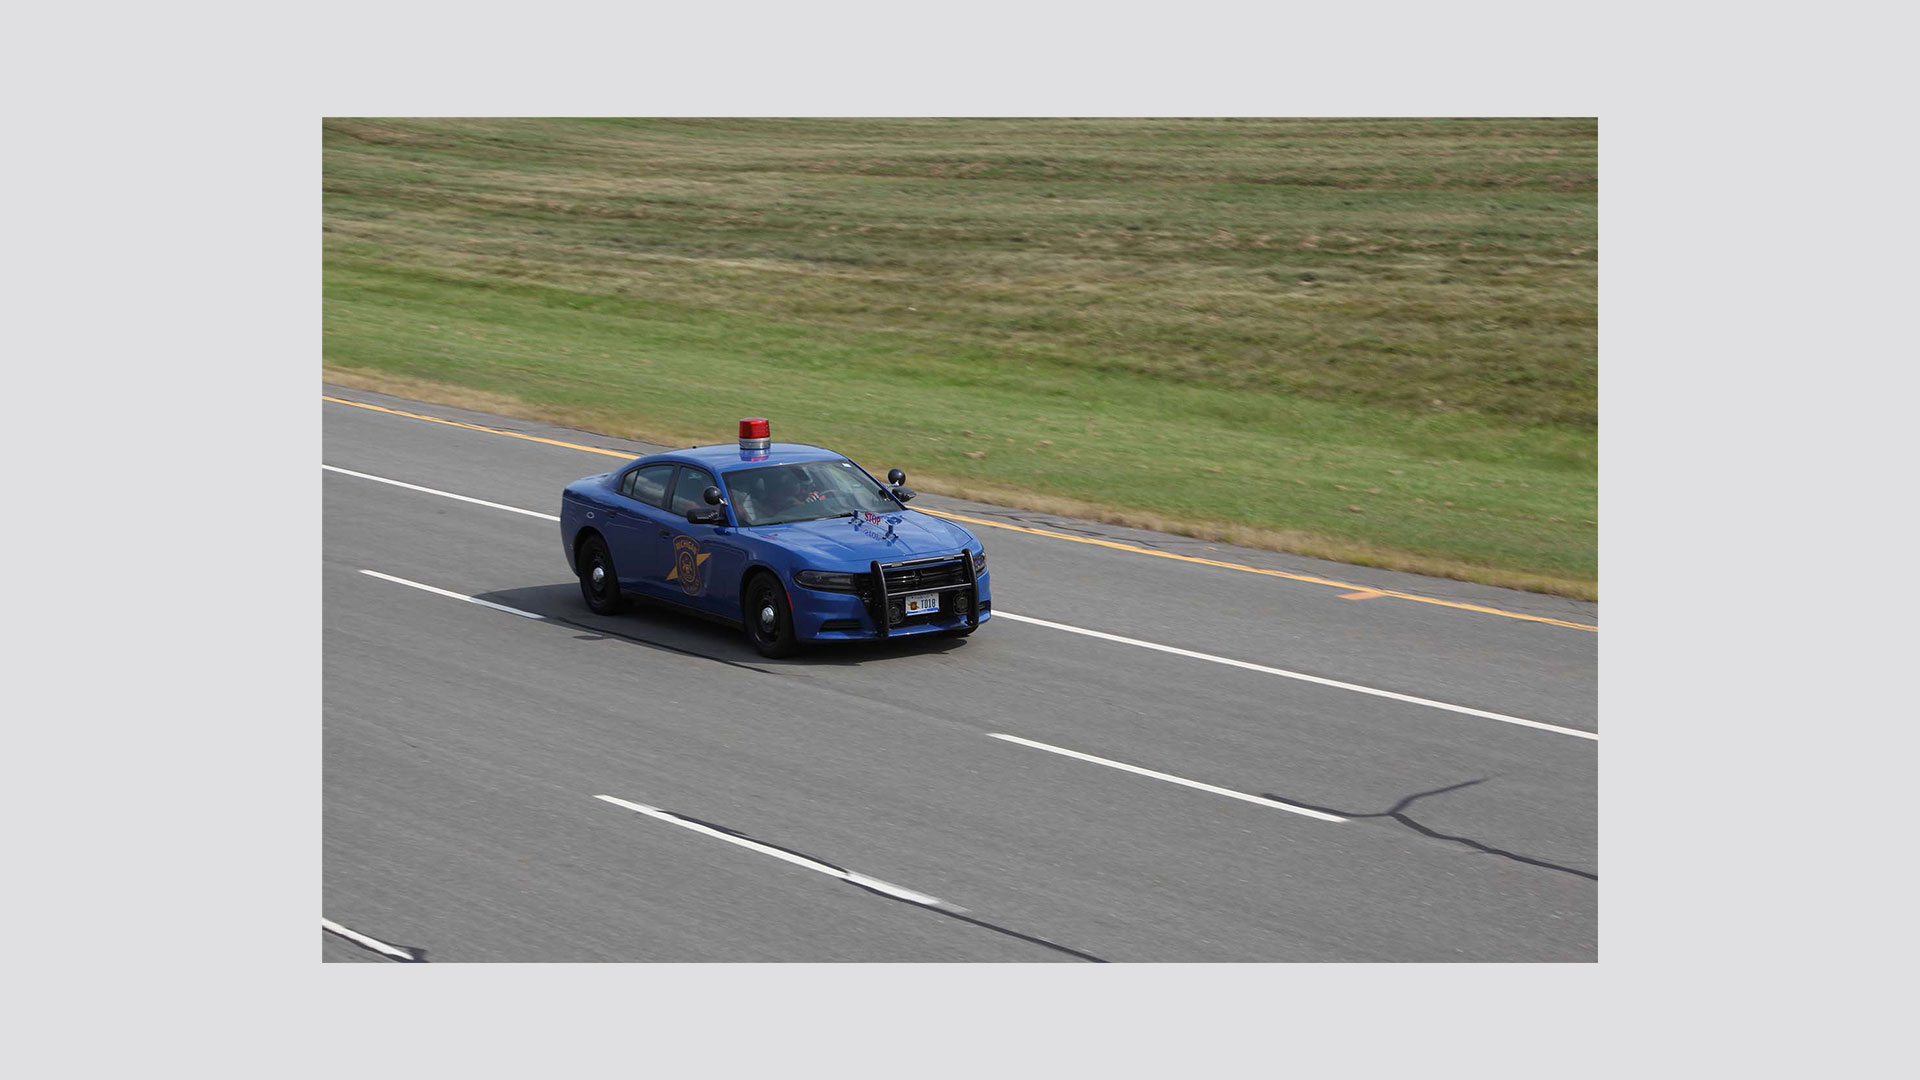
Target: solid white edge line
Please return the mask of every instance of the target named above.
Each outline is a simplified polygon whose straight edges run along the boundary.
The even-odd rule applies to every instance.
[[[360,569],[362,574],[493,609],[531,619],[544,620],[545,616],[489,601],[451,591],[368,569]]]
[[[989,737],[1019,744],[1095,763],[1236,799],[1335,823],[1348,822],[1347,818],[1261,796],[1251,795],[1100,757],[1002,733],[988,733]]]
[[[1556,733],[1598,742],[1599,734],[1543,722],[1340,681],[1155,643],[1018,614],[995,608],[990,615],[1081,635],[1350,691]],[[494,508],[555,521],[560,519],[555,516],[324,465],[324,469]],[[370,571],[364,573],[532,618],[541,616]]]
[[[996,607],[991,614],[995,616],[1110,641],[1360,693],[1567,735],[1598,742],[1600,736],[1595,733],[1350,683],[1145,641],[1012,613]]]
[[[364,946],[394,957],[411,962],[417,958],[409,951],[399,947],[389,945],[355,931],[323,917],[322,921],[323,929],[356,942]]]
[[[742,837],[726,833],[653,807],[606,795],[596,795],[595,798],[684,828],[775,857],[784,861],[920,905],[958,912],[966,910],[946,901],[875,878],[841,869]]]
[[[324,464],[320,467],[324,470],[373,481],[487,507],[544,519],[555,522],[561,520],[558,516],[516,507],[413,484]]]

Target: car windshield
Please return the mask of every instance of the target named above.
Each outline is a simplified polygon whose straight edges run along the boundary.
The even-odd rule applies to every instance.
[[[880,491],[873,480],[847,459],[770,466],[727,472],[726,479],[730,501],[740,525],[749,526],[780,524],[847,516],[858,512],[898,512],[899,505]]]

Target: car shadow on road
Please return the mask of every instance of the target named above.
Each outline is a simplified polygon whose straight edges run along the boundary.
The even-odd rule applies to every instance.
[[[1385,812],[1367,813],[1315,805],[1273,793],[1264,793],[1264,797],[1353,819],[1390,819],[1430,838],[1459,844],[1474,850],[1514,861],[1596,881],[1597,874],[1494,847],[1468,837],[1451,835],[1437,831],[1413,819],[1406,811],[1415,801],[1451,792],[1483,783],[1489,778],[1478,778],[1407,796]]]
[[[582,640],[606,638],[702,658],[731,666],[771,673],[783,668],[800,669],[826,666],[856,667],[920,656],[944,654],[966,646],[966,638],[926,635],[881,641],[836,643],[805,647],[792,658],[772,659],[761,656],[746,639],[742,631],[660,603],[630,600],[627,610],[616,616],[597,616],[584,605],[577,582],[492,591],[474,598],[536,614],[554,624],[582,631]]]

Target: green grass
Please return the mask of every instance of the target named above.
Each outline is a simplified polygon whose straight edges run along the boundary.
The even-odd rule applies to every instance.
[[[452,400],[463,392],[548,418],[682,441],[726,441],[737,416],[769,415],[779,438],[827,443],[874,467],[903,466],[920,486],[1383,565],[1583,596],[1596,592],[1596,128],[1592,121],[335,120],[324,124],[324,355],[331,377]]]

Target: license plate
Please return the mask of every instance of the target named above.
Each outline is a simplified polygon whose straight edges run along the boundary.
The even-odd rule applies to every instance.
[[[904,606],[905,614],[912,615],[937,612],[939,608],[939,593],[925,593],[906,597]]]

